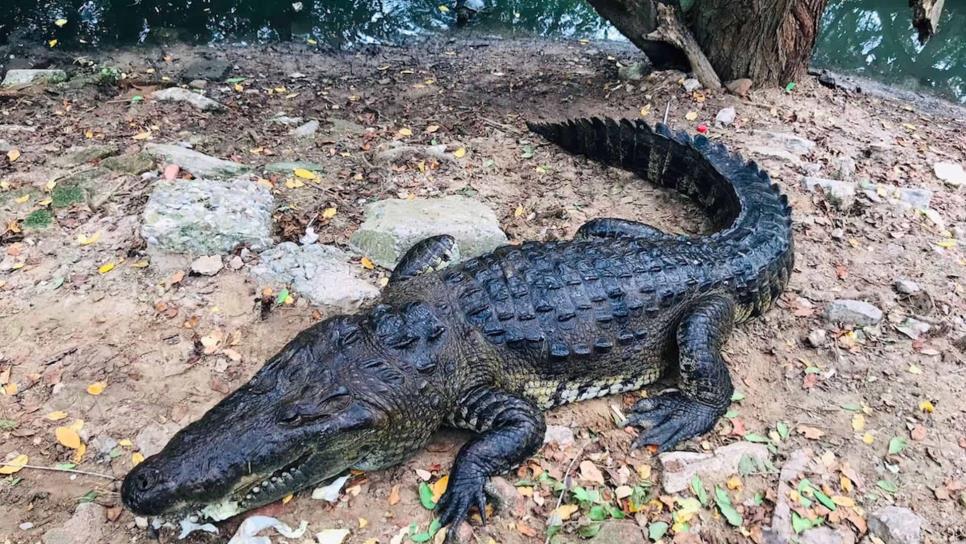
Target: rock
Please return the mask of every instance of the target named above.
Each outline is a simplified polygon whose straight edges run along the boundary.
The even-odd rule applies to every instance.
[[[698,79],[693,78],[689,78],[684,80],[682,85],[685,91],[690,93],[702,88],[701,84]]]
[[[755,130],[752,134],[748,149],[753,153],[767,157],[794,162],[798,162],[802,156],[810,153],[816,146],[815,142],[799,136],[789,133]]]
[[[213,255],[209,256],[204,256],[196,258],[191,264],[191,271],[197,274],[207,276],[215,276],[223,267],[223,265],[221,257],[217,255]]]
[[[276,124],[284,126],[290,126],[294,127],[302,124],[304,120],[302,117],[295,117],[280,115],[271,119],[270,122]]]
[[[0,154],[5,154],[14,149],[14,146],[5,140],[0,139]]]
[[[746,97],[749,93],[753,85],[753,81],[750,79],[743,78],[741,79],[733,80],[725,83],[726,89],[733,94],[742,97]]]
[[[894,286],[895,290],[900,294],[911,295],[919,293],[922,290],[920,285],[916,282],[910,279],[904,278],[900,278],[895,281]]]
[[[688,488],[694,475],[698,474],[704,481],[722,481],[729,476],[737,473],[743,457],[748,457],[754,460],[757,466],[762,464],[769,460],[769,453],[766,445],[747,442],[737,442],[732,444],[718,448],[711,454],[704,453],[682,452],[678,451],[660,454],[659,459],[663,467],[662,486],[665,491],[670,494],[678,493]]]
[[[833,162],[832,169],[834,175],[839,179],[846,180],[850,179],[855,175],[856,169],[856,162],[852,157],[844,156],[845,157],[840,157]]]
[[[504,478],[499,476],[493,476],[486,486],[485,492],[494,500],[496,509],[500,514],[508,513],[517,518],[521,518],[527,514],[526,499],[518,491],[515,486]]]
[[[223,105],[218,102],[190,90],[178,87],[171,87],[171,88],[155,91],[150,96],[156,100],[166,102],[183,102],[187,103],[201,111],[218,111],[226,109]]]
[[[101,160],[117,154],[119,150],[116,146],[110,145],[93,145],[85,147],[72,147],[56,157],[51,161],[55,166],[63,168],[70,168],[84,164]]]
[[[736,109],[732,107],[728,107],[723,109],[719,111],[715,118],[715,126],[729,126],[733,124],[736,118]]]
[[[202,90],[207,88],[208,82],[202,79],[191,80],[188,84],[188,86],[194,89]]]
[[[927,333],[931,328],[930,324],[910,317],[908,317],[896,326],[897,330],[911,339],[916,340],[921,336]]]
[[[877,324],[881,321],[883,315],[881,310],[875,306],[863,301],[848,299],[838,299],[829,304],[826,311],[826,317],[830,322],[837,323],[846,323],[861,326],[873,326]]]
[[[915,209],[922,210],[929,209],[933,193],[930,189],[911,187],[905,187],[897,189],[893,188],[894,194],[899,202],[907,205]]]
[[[151,170],[155,167],[155,159],[150,155],[143,152],[136,152],[113,157],[109,157],[101,161],[100,165],[105,168],[114,171],[127,174],[138,175]]]
[[[868,527],[871,534],[877,536],[886,544],[918,544],[921,539],[921,531],[924,519],[909,509],[895,506],[887,506],[872,513],[868,521]]]
[[[966,172],[960,164],[952,162],[938,162],[934,164],[934,172],[937,177],[951,187],[959,187],[966,184]]]
[[[248,167],[239,163],[219,159],[181,146],[168,144],[149,144],[145,147],[145,151],[170,163],[178,165],[182,169],[190,172],[197,177],[215,179],[228,179],[239,175],[247,171]]]
[[[823,329],[813,329],[807,336],[808,343],[813,347],[818,348],[824,346],[826,342],[827,338],[827,332]]]
[[[199,80],[218,81],[222,81],[227,78],[232,68],[232,64],[223,60],[217,59],[199,59],[187,66],[182,72],[181,77],[183,81]]]
[[[317,120],[311,120],[296,128],[289,132],[291,135],[299,138],[306,138],[312,136],[319,130],[320,124]]]
[[[778,500],[773,515],[771,527],[765,530],[765,541],[771,544],[789,544],[794,542],[795,534],[792,527],[792,509],[789,494],[794,488],[794,481],[806,470],[811,454],[811,450],[799,449],[791,453],[781,469],[779,476],[779,481],[777,493]]]
[[[370,204],[366,207],[363,224],[352,236],[350,242],[352,246],[381,266],[392,269],[406,251],[416,243],[430,236],[448,234],[456,238],[461,255],[466,259],[478,256],[508,242],[501,229],[495,213],[481,202],[460,196],[449,196],[444,198],[407,200],[397,199],[384,200]]]
[[[0,88],[8,88],[38,84],[51,84],[63,82],[67,79],[66,73],[62,70],[54,69],[13,69],[8,70],[3,80],[0,84]]]
[[[290,285],[295,292],[315,304],[345,311],[355,310],[362,304],[379,296],[379,289],[358,276],[359,267],[351,263],[349,255],[337,247],[317,244],[301,246],[291,242],[285,242],[261,254],[261,262],[252,268],[251,273],[261,284]]]
[[[324,129],[324,132],[329,135],[335,137],[335,139],[340,140],[346,137],[357,136],[366,132],[366,128],[363,126],[351,121],[339,118],[331,118],[327,121],[327,125]]]
[[[544,443],[554,443],[561,447],[565,447],[573,444],[575,440],[573,432],[570,427],[558,425],[547,425],[544,439]]]
[[[324,172],[324,167],[316,163],[305,161],[290,161],[286,162],[280,162],[268,164],[263,168],[266,173],[276,173],[289,176],[293,175],[294,170],[299,169],[304,169],[312,172],[319,173]]]
[[[827,200],[840,209],[848,208],[854,201],[856,193],[856,184],[851,182],[815,177],[807,176],[803,178],[803,185],[806,190],[813,192],[817,192],[820,187]]]
[[[43,544],[85,544],[103,541],[106,521],[106,509],[94,502],[78,503],[72,516],[60,527],[48,530],[42,537]]]
[[[241,257],[236,255],[232,257],[229,261],[228,266],[233,270],[239,270],[244,267],[244,262]]]
[[[152,250],[199,255],[227,254],[239,246],[247,246],[257,251],[271,247],[272,212],[274,208],[274,199],[267,188],[246,180],[221,181],[205,180],[162,180],[157,182],[144,210],[141,234]]]
[[[645,75],[645,65],[641,62],[636,62],[625,66],[621,66],[618,70],[618,79],[625,81],[639,81],[643,79]]]
[[[90,440],[89,444],[92,450],[100,457],[108,456],[113,449],[118,446],[118,441],[109,436],[105,435],[99,435]]]
[[[164,424],[149,424],[142,428],[135,437],[133,441],[135,448],[146,457],[153,455],[161,451],[166,444],[180,428],[175,422],[169,422]]]
[[[855,536],[848,528],[840,526],[835,528],[827,526],[822,526],[803,531],[793,542],[797,544],[852,544],[856,543]]]
[[[626,521],[614,520],[602,522],[599,532],[587,542],[598,544],[645,544],[646,540],[643,530],[635,523],[630,523]]]

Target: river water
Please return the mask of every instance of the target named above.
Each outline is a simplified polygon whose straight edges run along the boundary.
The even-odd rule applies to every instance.
[[[401,43],[432,34],[453,32],[455,15],[449,0],[196,0],[3,0],[0,10],[0,44],[15,32],[57,41],[56,47],[95,47],[101,45],[148,43],[175,40],[208,43],[253,43],[280,40],[303,40],[338,49],[370,43]],[[916,90],[925,90],[954,101],[966,102],[966,1],[947,1],[939,31],[925,46],[919,45],[911,25],[907,0],[830,0],[815,57],[814,65],[863,75],[883,82]],[[474,20],[468,32],[506,36],[536,35],[554,38],[602,40],[623,38],[583,0],[486,0],[486,7]]]

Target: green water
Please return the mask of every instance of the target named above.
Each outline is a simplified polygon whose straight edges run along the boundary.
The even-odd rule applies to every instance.
[[[174,40],[204,43],[259,43],[283,40],[302,40],[327,48],[345,48],[376,44],[398,44],[435,34],[456,32],[452,0],[303,0],[299,1],[255,0],[2,0],[0,11],[0,44],[11,35],[57,41],[57,47],[93,47],[109,44],[157,43]],[[917,90],[923,89],[966,104],[966,1],[947,1],[938,35],[921,47],[911,26],[907,0],[830,0],[815,57],[815,65],[854,73]],[[555,38],[603,40],[623,38],[583,0],[490,0],[465,32],[511,36],[536,35]],[[56,24],[59,19],[68,21],[60,27]]]

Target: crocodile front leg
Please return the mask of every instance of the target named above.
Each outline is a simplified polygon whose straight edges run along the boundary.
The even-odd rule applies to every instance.
[[[390,278],[390,283],[394,284],[428,272],[442,269],[459,260],[460,254],[458,246],[454,237],[449,235],[437,235],[419,241],[406,252],[397,264]]]
[[[580,227],[573,238],[578,239],[628,237],[649,240],[657,240],[669,238],[673,238],[673,236],[647,224],[635,221],[615,218],[598,218],[587,222]]]
[[[467,442],[458,453],[446,489],[437,506],[439,520],[443,527],[449,527],[446,543],[456,543],[459,525],[467,518],[470,507],[477,507],[485,523],[485,507],[486,499],[484,489],[490,476],[508,471],[536,452],[542,443],[545,433],[545,424],[542,412],[530,401],[503,391],[489,388],[480,388],[472,391],[461,400],[457,413],[453,419],[454,425],[481,433]]]
[[[698,301],[680,323],[677,330],[680,369],[679,390],[640,400],[633,408],[626,424],[645,427],[632,446],[653,445],[660,451],[667,451],[680,442],[710,431],[718,420],[727,410],[734,390],[728,370],[719,350],[731,332],[735,313],[735,302],[730,296],[712,295]]]

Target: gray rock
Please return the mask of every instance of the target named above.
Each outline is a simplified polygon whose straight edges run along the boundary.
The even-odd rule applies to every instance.
[[[207,80],[199,79],[194,79],[196,80],[191,80],[188,84],[190,88],[201,90],[207,88],[208,84]]]
[[[407,200],[395,199],[385,200],[369,204],[366,208],[363,223],[358,231],[351,236],[350,244],[381,266],[392,269],[404,253],[416,243],[430,236],[448,234],[456,238],[461,255],[466,259],[478,256],[508,242],[501,229],[495,213],[481,202],[460,196],[449,196],[444,198]]]
[[[73,147],[52,159],[52,163],[56,166],[63,168],[70,168],[84,164],[105,159],[117,154],[119,150],[115,145],[93,145],[84,147]]]
[[[330,118],[327,122],[327,126],[323,128],[325,133],[338,139],[360,135],[367,131],[365,127],[354,122],[339,118]]]
[[[117,172],[134,175],[139,175],[155,168],[155,159],[150,155],[143,152],[136,152],[113,157],[108,157],[101,161],[100,165],[105,168]]]
[[[910,279],[904,278],[900,278],[895,281],[894,286],[895,290],[900,294],[911,295],[919,293],[922,290],[920,285],[916,282]]]
[[[909,509],[895,506],[887,506],[872,513],[868,521],[868,526],[870,533],[878,537],[886,544],[918,544],[921,540],[921,531],[924,519]]]
[[[645,65],[641,62],[636,62],[625,66],[621,66],[618,70],[618,76],[620,80],[627,81],[639,81],[643,79],[645,75]]]
[[[800,534],[795,542],[797,544],[852,544],[856,543],[855,536],[848,528],[840,526],[835,528],[827,526],[823,526],[807,530]]]
[[[228,266],[233,270],[239,270],[244,267],[244,262],[241,257],[236,255],[232,257],[229,261]]]
[[[43,544],[86,544],[103,541],[106,522],[106,513],[105,508],[93,502],[79,503],[72,516],[62,526],[48,530],[42,537]]]
[[[262,250],[271,246],[272,213],[275,201],[267,188],[246,180],[221,181],[203,180],[157,181],[143,213],[142,235],[150,248],[157,251],[201,255],[227,254],[239,246],[248,246],[255,250]]]
[[[303,169],[318,173],[324,172],[324,167],[316,163],[305,161],[287,161],[268,164],[263,168],[266,173],[276,173],[291,176],[296,169]]]
[[[695,473],[705,481],[721,481],[738,472],[739,466],[743,457],[750,457],[758,464],[762,464],[769,460],[769,453],[766,445],[747,442],[737,442],[732,444],[718,448],[711,454],[704,453],[682,452],[677,451],[659,454],[659,460],[663,466],[662,481],[662,487],[668,493],[678,493],[688,488]]]
[[[715,118],[715,126],[729,126],[733,124],[736,118],[736,109],[732,107],[728,107],[723,109],[719,111]]]
[[[105,435],[98,435],[92,439],[89,443],[93,451],[100,456],[107,456],[114,448],[118,446],[118,441],[109,436]]]
[[[64,82],[67,78],[66,74],[63,70],[53,69],[12,69],[7,72],[3,80],[0,84],[0,88],[8,88],[38,84],[50,84]]]
[[[698,79],[693,78],[689,78],[684,80],[683,85],[685,91],[690,93],[702,88],[701,84]]]
[[[826,311],[826,317],[830,322],[837,323],[847,323],[862,326],[873,326],[877,324],[881,321],[883,314],[881,310],[875,306],[863,301],[848,299],[839,299],[830,303]]]
[[[218,111],[226,109],[223,105],[218,102],[190,90],[178,87],[172,87],[170,88],[156,91],[151,94],[152,98],[159,101],[166,102],[182,102],[187,103],[201,111]]]
[[[833,173],[837,178],[845,180],[851,179],[855,175],[856,169],[856,162],[851,156],[844,156],[837,159],[833,162]]]
[[[0,139],[0,153],[5,154],[12,150],[15,147],[7,141],[5,140]]]
[[[893,189],[899,201],[915,209],[922,210],[929,209],[933,192],[929,189],[914,187],[904,187],[906,188]]]
[[[179,425],[173,422],[162,424],[151,423],[142,428],[135,437],[133,442],[138,451],[146,457],[153,455],[161,451],[163,448],[179,429]]]
[[[247,171],[248,167],[239,163],[223,160],[180,146],[168,144],[149,144],[145,147],[145,151],[170,163],[175,164],[188,171],[197,177],[215,179],[228,179],[239,175]]]
[[[217,255],[212,255],[210,256],[202,256],[195,259],[191,264],[191,271],[197,274],[207,276],[213,276],[220,272],[223,267],[223,265],[221,257]]]
[[[816,348],[824,346],[826,342],[827,338],[827,332],[823,329],[814,329],[809,333],[807,338],[808,342],[811,346]]]
[[[794,487],[794,481],[806,470],[811,454],[810,450],[799,449],[792,452],[780,470],[777,494],[778,500],[773,515],[771,527],[765,529],[765,539],[767,543],[786,544],[794,542],[795,534],[792,527],[792,509],[789,494]]]
[[[816,192],[820,189],[832,204],[841,209],[849,207],[854,201],[856,193],[856,183],[816,177],[807,176],[803,178],[803,185],[805,189],[812,192]]]
[[[350,263],[350,256],[339,248],[332,246],[314,244],[306,246],[300,246],[291,242],[285,242],[261,254],[261,262],[252,268],[251,273],[259,283],[283,286],[291,286],[294,291],[314,304],[345,311],[355,310],[362,304],[379,296],[379,289],[358,276],[359,266]]]
[[[768,131],[755,130],[752,134],[752,138],[748,148],[752,153],[771,158],[794,162],[798,162],[802,156],[809,154],[816,146],[815,142],[793,134]]]
[[[271,122],[278,125],[294,127],[302,124],[304,120],[302,117],[295,117],[280,115],[271,119]]]
[[[910,317],[903,320],[900,324],[896,326],[897,330],[911,339],[915,340],[927,333],[928,333],[931,328],[930,324]]]
[[[602,523],[599,532],[589,542],[597,544],[643,544],[647,542],[642,528],[635,523],[619,520],[610,520]]]
[[[523,517],[526,513],[526,500],[518,491],[514,485],[504,478],[499,476],[494,476],[485,486],[485,491],[494,501],[496,510],[502,514],[509,514],[513,517]]]
[[[553,443],[563,447],[571,445],[575,442],[574,434],[570,427],[558,425],[547,425],[544,440],[544,444]]]
[[[966,184],[966,172],[960,164],[946,161],[948,162],[938,162],[934,164],[934,171],[936,176],[948,185],[955,188]]]
[[[317,120],[311,120],[296,128],[289,132],[291,135],[299,138],[307,138],[312,136],[319,130],[320,124]]]
[[[232,68],[232,64],[223,60],[217,59],[199,59],[185,68],[181,75],[182,80],[186,81],[197,80],[221,81],[227,78]]]
[[[751,79],[743,78],[741,79],[733,80],[725,83],[725,86],[728,91],[738,96],[745,97],[748,95],[753,85],[753,81]]]

